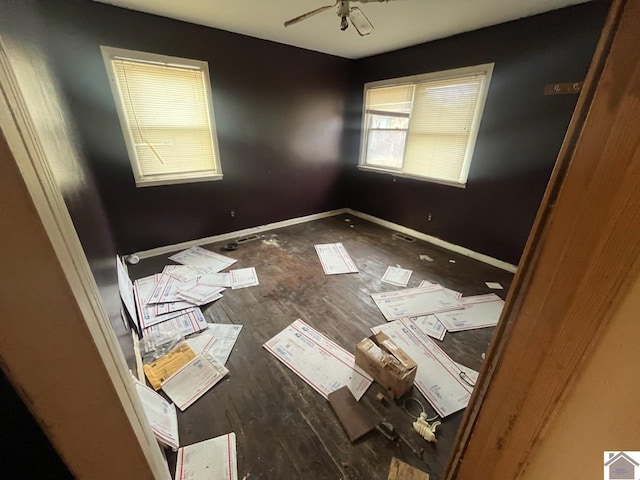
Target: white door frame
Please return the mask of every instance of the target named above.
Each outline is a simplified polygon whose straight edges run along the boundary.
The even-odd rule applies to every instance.
[[[3,269],[15,277],[0,281],[3,294],[2,331],[0,335],[0,359],[3,370],[76,478],[100,479],[104,478],[171,479],[166,461],[145,417],[122,352],[110,324],[95,281],[59,189],[50,170],[48,156],[66,142],[68,152],[76,152],[64,135],[55,137],[57,146],[49,142],[50,132],[40,131],[30,109],[39,101],[49,101],[51,105],[49,122],[53,122],[64,133],[67,129],[57,100],[41,93],[52,93],[46,62],[37,52],[20,52],[18,46],[0,36],[0,159],[1,163],[0,200],[3,210],[0,220],[5,238],[0,240]]]

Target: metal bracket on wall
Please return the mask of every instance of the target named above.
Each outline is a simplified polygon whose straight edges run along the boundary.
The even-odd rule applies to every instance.
[[[581,82],[571,82],[550,84],[546,85],[544,89],[544,95],[552,95],[575,94],[579,94],[582,89],[584,82],[580,81]]]

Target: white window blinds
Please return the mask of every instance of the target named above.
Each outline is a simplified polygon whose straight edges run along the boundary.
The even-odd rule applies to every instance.
[[[368,90],[367,109],[369,113],[396,113],[408,117],[411,112],[414,86],[412,85],[402,85],[398,86],[376,88]]]
[[[465,185],[493,65],[480,66],[379,82],[366,89],[363,131],[363,142],[360,165],[384,171],[460,185]]]
[[[137,185],[173,183],[221,176],[219,165],[207,67],[205,62],[167,57],[139,52],[131,52],[103,47],[115,99],[119,103],[118,111]],[[167,59],[162,61],[158,57]]]
[[[465,159],[483,76],[472,76],[459,78],[421,83],[416,85],[416,89],[405,157],[404,171],[409,174],[422,175],[438,179],[458,181]]]

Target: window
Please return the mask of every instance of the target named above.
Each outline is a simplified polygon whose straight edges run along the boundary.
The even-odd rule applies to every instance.
[[[359,168],[368,170],[415,178],[463,187],[466,182],[492,71],[493,63],[479,66],[365,84],[365,100],[363,116],[363,129]]]
[[[208,69],[206,62],[105,47],[101,47],[137,187],[222,179],[218,150]]]

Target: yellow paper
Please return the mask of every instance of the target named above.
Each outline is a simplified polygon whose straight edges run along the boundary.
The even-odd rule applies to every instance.
[[[144,371],[147,378],[155,390],[159,390],[163,382],[183,366],[196,357],[194,351],[184,342],[182,342],[164,356],[149,364],[143,366]]]

